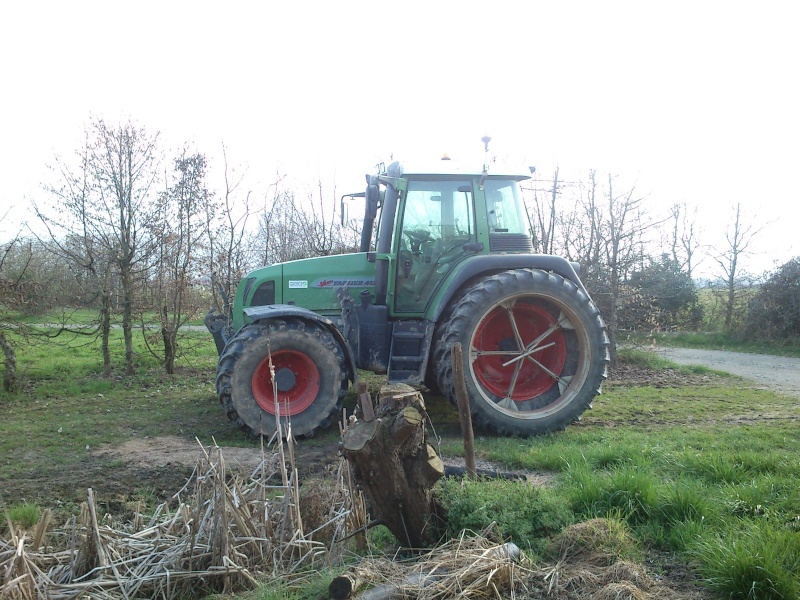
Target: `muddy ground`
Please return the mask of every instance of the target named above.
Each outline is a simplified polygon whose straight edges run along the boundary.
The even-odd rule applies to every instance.
[[[134,502],[143,497],[150,502],[158,502],[167,499],[183,487],[201,456],[202,448],[196,440],[174,436],[151,438],[129,438],[118,445],[100,447],[88,453],[82,461],[74,465],[40,473],[31,473],[29,477],[15,481],[14,497],[36,502],[44,506],[78,504],[86,499],[87,488],[92,488],[106,511],[114,513],[127,512]],[[308,440],[300,440],[297,445],[297,463],[300,474],[300,480],[323,473],[338,462],[339,435],[333,430]],[[708,385],[714,376],[690,376],[670,369],[654,371],[624,364],[613,373],[605,385],[651,385],[657,387],[675,387],[694,384]],[[245,447],[224,447],[227,465],[246,477],[260,461],[261,451],[258,441],[253,440],[252,445]],[[436,434],[444,439],[460,435],[457,426],[438,427]],[[546,483],[547,474],[528,473],[527,478]],[[458,463],[458,459],[445,458],[445,462]]]

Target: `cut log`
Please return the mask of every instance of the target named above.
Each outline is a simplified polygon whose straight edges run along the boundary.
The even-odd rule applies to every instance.
[[[427,441],[425,422],[427,415],[421,394],[406,384],[389,384],[381,388],[375,412],[375,420],[370,422],[358,421],[350,426],[343,436],[343,453],[351,468],[354,479],[367,498],[373,519],[381,521],[395,536],[401,544],[411,548],[425,548],[436,542],[440,534],[441,510],[433,497],[432,487],[444,473],[444,465],[434,449]]]

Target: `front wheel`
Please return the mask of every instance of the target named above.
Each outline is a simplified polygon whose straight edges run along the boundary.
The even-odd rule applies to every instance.
[[[561,429],[577,419],[590,405],[606,376],[609,343],[604,324],[597,309],[585,292],[559,275],[534,269],[517,269],[496,274],[480,281],[467,290],[453,306],[439,325],[434,356],[439,387],[455,404],[455,390],[452,372],[451,348],[457,341],[462,344],[463,366],[472,415],[477,426],[494,430],[501,434],[534,435]]]
[[[216,386],[220,401],[228,417],[242,429],[253,435],[271,436],[277,430],[277,418],[281,419],[285,434],[287,421],[291,420],[292,433],[296,436],[310,436],[319,428],[327,426],[338,411],[347,388],[347,383],[343,351],[330,332],[321,324],[294,318],[287,318],[246,325],[227,344],[218,362]]]

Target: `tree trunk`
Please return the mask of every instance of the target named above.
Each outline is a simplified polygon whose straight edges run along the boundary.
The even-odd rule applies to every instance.
[[[122,272],[123,304],[122,324],[125,347],[125,370],[127,375],[135,375],[135,370],[133,344],[132,330],[133,294],[130,267],[131,266],[127,265],[120,268]]]
[[[177,346],[177,332],[169,326],[167,316],[167,309],[165,305],[162,310],[162,322],[161,333],[164,346],[164,362],[165,372],[170,375],[174,374],[175,370],[175,362]]]
[[[10,393],[15,393],[18,388],[18,383],[16,365],[16,355],[14,347],[6,337],[4,332],[0,330],[0,346],[3,351],[5,359],[5,368],[3,378],[3,390]]]
[[[391,384],[383,387],[380,392],[374,421],[358,421],[348,428],[343,438],[343,452],[351,467],[354,479],[364,491],[372,511],[372,518],[384,524],[402,544],[412,548],[429,547],[438,540],[441,521],[441,509],[433,498],[432,487],[444,473],[444,466],[433,447],[427,443],[425,426],[426,412],[421,394],[406,384]]]
[[[732,264],[730,275],[727,282],[727,298],[725,318],[725,328],[730,331],[732,329],[736,295],[736,289],[735,268],[736,262],[734,258],[731,264]]]
[[[111,375],[111,362],[109,341],[111,326],[110,322],[111,306],[111,296],[107,286],[102,292],[101,307],[101,349],[103,360],[103,374],[107,377]]]

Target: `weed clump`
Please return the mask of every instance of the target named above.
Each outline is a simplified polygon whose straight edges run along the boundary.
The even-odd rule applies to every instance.
[[[23,529],[28,529],[34,525],[39,519],[41,515],[41,508],[35,503],[29,503],[25,502],[20,504],[14,505],[8,508],[8,515],[10,523]]]
[[[462,480],[447,478],[437,485],[437,498],[447,512],[447,527],[449,536],[456,537],[462,530],[483,531],[494,522],[501,536],[512,541],[522,547],[531,548],[535,551],[543,549],[547,538],[562,530],[565,526],[574,520],[574,514],[548,489],[535,487],[524,481],[494,480]]]

